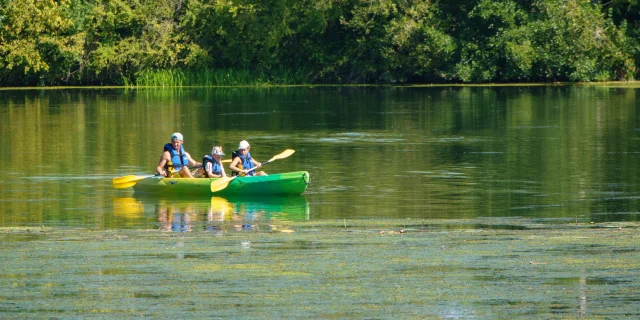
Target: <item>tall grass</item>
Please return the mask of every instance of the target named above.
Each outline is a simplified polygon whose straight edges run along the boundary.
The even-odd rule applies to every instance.
[[[271,70],[268,72],[262,71],[223,69],[210,69],[194,70],[172,69],[167,69],[163,70],[144,70],[139,73],[134,81],[125,80],[125,86],[131,87],[144,86],[176,87],[185,86],[250,86],[307,84],[311,83],[311,78],[309,74],[303,70],[294,70],[294,71],[283,69]]]

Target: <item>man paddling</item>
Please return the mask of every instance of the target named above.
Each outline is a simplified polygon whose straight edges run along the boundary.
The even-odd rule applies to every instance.
[[[158,174],[167,177],[175,177],[194,178],[188,168],[189,165],[196,166],[201,166],[201,163],[198,163],[191,158],[190,154],[185,151],[183,145],[183,137],[181,133],[174,133],[171,137],[171,143],[165,144],[163,153],[156,169]]]

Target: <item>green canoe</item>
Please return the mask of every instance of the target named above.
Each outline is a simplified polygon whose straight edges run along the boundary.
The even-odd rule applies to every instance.
[[[140,180],[133,187],[136,193],[149,193],[158,194],[181,195],[213,194],[220,195],[301,195],[306,189],[310,178],[308,172],[304,171],[276,174],[272,174],[264,176],[238,177],[232,181],[225,189],[212,193],[210,188],[211,182],[217,180],[217,178],[173,178],[151,177]]]

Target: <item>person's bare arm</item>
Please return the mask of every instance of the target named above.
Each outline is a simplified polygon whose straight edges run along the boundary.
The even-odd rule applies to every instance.
[[[190,166],[194,167],[201,166],[202,164],[198,162],[197,162],[193,159],[192,158],[188,152],[185,152],[185,154],[188,160]]]
[[[239,172],[243,172],[245,171],[237,167],[240,164],[241,160],[239,157],[236,157],[231,163],[229,166],[229,168],[233,171]]]
[[[159,175],[167,176],[167,174],[164,168],[167,163],[170,159],[169,157],[169,153],[166,151],[162,154],[157,167],[156,170]]]

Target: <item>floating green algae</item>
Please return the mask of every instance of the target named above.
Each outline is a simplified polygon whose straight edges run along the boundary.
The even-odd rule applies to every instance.
[[[284,222],[246,231],[223,223],[217,231],[170,232],[159,230],[137,230],[92,231],[80,229],[0,229],[2,264],[0,276],[0,316],[4,318],[76,317],[175,318],[233,317],[288,318],[402,317],[433,318],[545,318],[554,317],[625,318],[640,314],[638,300],[640,285],[636,278],[640,268],[637,223],[601,225],[587,224],[540,225],[528,220],[478,219],[465,221],[351,220]]]

